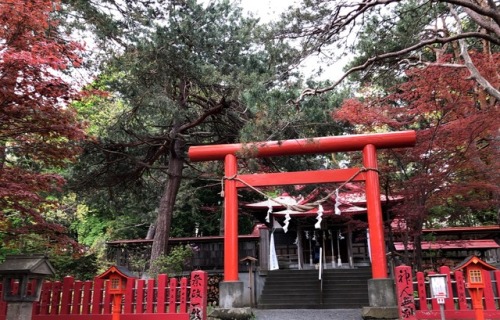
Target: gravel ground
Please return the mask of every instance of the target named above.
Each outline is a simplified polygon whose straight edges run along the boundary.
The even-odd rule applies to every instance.
[[[313,309],[295,309],[291,310],[285,309],[273,309],[269,310],[261,309],[252,309],[253,312],[256,317],[256,320],[323,320],[327,319],[336,320],[362,320],[361,313],[361,309],[319,309],[321,310]]]

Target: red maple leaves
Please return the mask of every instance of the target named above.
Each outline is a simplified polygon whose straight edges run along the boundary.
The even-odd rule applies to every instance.
[[[498,186],[499,171],[498,162],[499,151],[498,138],[499,101],[488,95],[471,79],[466,68],[435,65],[408,70],[406,82],[392,89],[390,93],[382,97],[373,94],[363,99],[353,99],[345,102],[341,109],[333,114],[334,119],[350,122],[361,131],[394,130],[412,129],[417,130],[417,144],[415,148],[386,154],[381,166],[391,184],[393,192],[404,195],[407,202],[398,208],[399,213],[409,219],[414,218],[417,234],[433,208],[439,206],[451,208],[447,217],[452,222],[461,223],[462,215],[478,213],[482,210],[496,207],[500,190]],[[476,53],[472,55],[475,65],[494,87],[500,87],[499,69],[500,54],[484,54]]]
[[[2,26],[0,30],[0,217],[3,221],[1,230],[13,236],[19,233],[40,232],[55,235],[62,231],[60,226],[45,223],[41,213],[51,207],[46,195],[62,186],[63,179],[52,171],[65,165],[79,153],[75,142],[84,138],[84,131],[75,114],[68,102],[78,98],[78,92],[62,72],[81,63],[80,53],[81,47],[78,43],[70,41],[58,31],[58,21],[53,18],[53,13],[59,9],[59,2],[51,0],[9,0],[0,2],[0,19]]]

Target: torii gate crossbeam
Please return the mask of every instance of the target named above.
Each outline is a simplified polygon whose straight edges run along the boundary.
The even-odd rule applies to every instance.
[[[251,151],[253,157],[264,157],[306,154],[316,154],[338,152],[363,151],[363,165],[370,170],[364,172],[364,179],[366,183],[366,191],[368,219],[372,257],[372,275],[374,279],[387,279],[387,262],[385,248],[383,221],[380,200],[379,175],[378,177],[376,149],[413,147],[416,141],[416,131],[397,132],[359,135],[340,136],[265,142],[257,142],[244,145],[236,144],[197,146],[190,147],[188,153],[190,160],[194,162],[217,160],[225,160],[225,178],[238,176],[237,159],[238,154]],[[238,208],[237,187],[245,187],[233,179],[226,179],[224,189],[225,193],[224,264],[224,282],[238,281]],[[306,171],[297,173],[281,174],[280,179],[287,182],[286,184],[325,183],[324,176]],[[253,177],[253,183],[263,185],[279,185],[277,184],[269,184],[270,177],[264,174]],[[358,180],[363,180],[361,176]]]

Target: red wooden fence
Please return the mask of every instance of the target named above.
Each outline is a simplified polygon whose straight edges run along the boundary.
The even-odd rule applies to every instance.
[[[207,273],[203,271],[193,271],[190,276],[190,281],[185,277],[179,280],[175,278],[168,279],[167,275],[159,275],[157,279],[135,279],[127,281],[126,292],[122,300],[120,320],[187,320],[191,319],[206,320],[207,316]],[[71,277],[67,277],[61,282],[47,282],[43,284],[40,300],[34,304],[32,320],[76,320],[80,319],[105,320],[112,320],[112,302],[111,295],[106,291],[103,279],[94,279],[94,281],[77,281]],[[0,320],[5,320],[7,312],[7,303],[0,300]]]
[[[437,300],[430,297],[429,281],[427,281],[423,272],[417,272],[414,280],[411,268],[407,266],[397,266],[395,270],[396,291],[398,300],[399,316],[400,319],[416,320],[421,319],[441,319],[441,313]],[[444,306],[445,319],[455,319],[472,320],[476,319],[475,312],[472,308],[472,303],[466,287],[463,273],[459,270],[451,274],[449,267],[444,266],[439,269],[439,274],[446,274],[448,279],[448,289],[449,297],[445,299]],[[484,315],[484,320],[500,320],[500,270],[492,272],[483,271],[483,275],[486,285],[484,289],[483,301]]]

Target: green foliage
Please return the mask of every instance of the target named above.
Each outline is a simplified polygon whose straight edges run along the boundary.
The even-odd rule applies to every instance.
[[[60,254],[62,255],[51,255],[49,258],[50,263],[55,268],[56,274],[52,278],[52,280],[57,280],[61,281],[65,276],[71,276],[78,280],[92,280],[98,273],[98,265],[97,256],[93,254],[86,255],[75,258],[74,256],[70,255]]]
[[[370,58],[389,52],[397,52],[415,44],[421,40],[421,34],[417,31],[425,30],[440,12],[440,5],[432,6],[423,6],[420,1],[412,0],[399,3],[391,8],[379,8],[368,17],[362,27],[356,42],[351,50],[356,54],[355,58],[346,66],[345,70],[355,66],[361,65]],[[387,88],[404,80],[404,64],[398,65],[398,61],[405,59],[410,63],[419,59],[434,60],[434,55],[422,55],[418,58],[413,51],[409,53],[379,62],[365,71],[356,74],[351,77],[351,81],[361,85],[368,84],[381,90]]]
[[[153,261],[154,266],[152,269],[157,271],[159,275],[160,274],[167,274],[170,276],[180,275],[184,271],[188,265],[193,254],[193,249],[188,245],[180,245],[172,248],[168,254],[169,255],[161,255],[160,257]],[[151,277],[156,277],[157,275],[150,274]]]

